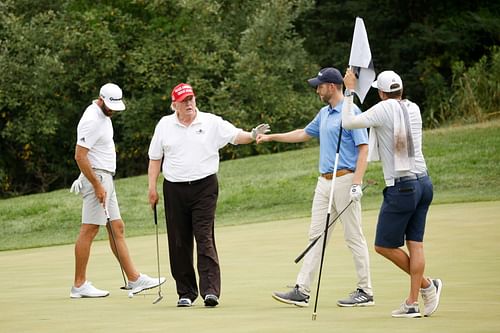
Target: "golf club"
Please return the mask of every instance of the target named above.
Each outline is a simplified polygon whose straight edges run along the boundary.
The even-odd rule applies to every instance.
[[[311,249],[323,235],[324,234],[320,234],[320,235],[313,239],[303,252],[293,261],[297,264]],[[346,206],[329,224],[327,228],[328,230],[336,221],[336,220],[340,218],[342,214],[346,211],[348,207],[352,204],[353,200],[350,200],[348,204]],[[363,192],[368,186],[372,184],[373,183],[369,182],[362,188]]]
[[[119,252],[117,247],[114,233],[112,225],[109,214],[106,207],[104,205],[104,211],[107,219],[107,223],[109,227],[110,233],[114,247],[116,252],[116,256],[119,263],[124,283],[124,286],[120,287],[120,289],[126,290],[130,289],[127,282],[123,268],[120,257]]]
[[[158,231],[158,227],[157,214],[156,203],[153,207],[154,216],[154,220],[156,232],[156,246],[157,258],[158,278],[158,284],[159,282],[158,289],[158,297],[154,300],[153,304],[160,302],[163,298],[161,290],[161,286],[160,267],[159,250]]]

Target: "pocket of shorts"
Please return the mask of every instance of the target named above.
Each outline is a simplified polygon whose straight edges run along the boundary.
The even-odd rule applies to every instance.
[[[81,193],[83,197],[88,196],[86,195],[94,194],[94,187],[86,177],[82,177],[82,186]],[[96,173],[96,176],[101,184],[103,184],[103,176],[99,174]]]
[[[385,200],[389,207],[391,212],[406,212],[414,210],[416,206],[415,197],[416,189],[414,185],[406,184],[405,185],[395,186],[387,190],[385,194]]]

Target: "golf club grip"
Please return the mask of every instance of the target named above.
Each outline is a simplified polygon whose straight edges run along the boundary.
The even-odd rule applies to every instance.
[[[157,219],[157,212],[156,203],[153,207],[154,217],[154,222],[156,226],[158,224]]]

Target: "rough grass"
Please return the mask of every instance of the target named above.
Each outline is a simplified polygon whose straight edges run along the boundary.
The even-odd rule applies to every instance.
[[[313,147],[295,151],[222,162],[219,171],[220,191],[217,213],[217,226],[232,225],[305,217],[309,216],[310,208],[317,175],[318,147]],[[500,199],[500,120],[487,123],[424,131],[424,152],[435,187],[434,204],[458,202],[490,201]],[[65,190],[47,193],[0,200],[0,250],[17,249],[72,243],[77,235],[80,222],[81,199]],[[117,180],[116,185],[123,218],[127,226],[127,235],[134,236],[150,234],[154,231],[151,211],[147,202],[147,176],[139,176]],[[363,210],[378,209],[381,199],[380,192],[383,186],[380,164],[370,164],[365,179],[376,179],[380,185],[368,187],[363,198]],[[107,236],[102,231],[99,240]],[[162,215],[161,204],[158,211]]]

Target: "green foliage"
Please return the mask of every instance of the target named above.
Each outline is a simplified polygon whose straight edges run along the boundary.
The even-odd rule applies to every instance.
[[[500,87],[499,83],[500,71],[500,47],[493,47],[490,54],[483,56],[478,62],[467,68],[463,61],[458,61],[453,64],[453,77],[451,89],[441,88],[445,86],[441,77],[436,76],[436,79],[430,80],[434,85],[429,88],[434,88],[436,93],[434,98],[428,99],[427,103],[428,107],[432,112],[428,113],[426,119],[428,123],[436,126],[440,124],[451,123],[463,123],[480,122],[485,121],[500,114]]]
[[[271,124],[273,132],[289,131],[296,128],[302,128],[313,118],[317,111],[319,104],[315,103],[316,97],[312,89],[307,86],[306,80],[318,69],[312,65],[308,55],[302,47],[303,40],[297,36],[292,23],[302,12],[310,7],[311,3],[303,0],[291,1],[276,0],[263,3],[250,20],[248,28],[243,32],[233,69],[234,75],[224,82],[223,88],[215,98],[227,102],[227,108],[223,108],[223,116],[232,121],[238,126],[246,127],[265,122]],[[228,147],[225,151],[225,156],[240,156],[249,155],[245,152],[254,150],[258,152],[279,151],[285,149],[290,149],[290,145],[273,145],[269,148],[263,146],[253,147],[249,146],[236,148]]]
[[[149,141],[158,120],[170,112],[170,90],[180,82],[190,82],[196,90],[199,108],[222,116],[236,125],[247,130],[262,122],[270,123],[274,132],[286,131],[305,126],[322,105],[306,82],[322,66],[335,66],[342,70],[347,64],[355,16],[363,16],[368,31],[376,70],[393,68],[403,76],[406,96],[421,105],[426,125],[434,127],[453,120],[474,121],[496,116],[498,109],[498,52],[490,47],[499,44],[500,3],[483,0],[472,2],[388,1],[370,0],[354,1],[270,0],[243,1],[239,0],[111,0],[101,1],[77,0],[3,0],[0,6],[0,197],[47,191],[67,186],[78,173],[73,157],[77,123],[83,111],[97,95],[100,85],[113,81],[123,88],[128,109],[114,118],[119,177],[138,175],[146,172]],[[222,151],[222,158],[226,159],[299,148],[305,146],[274,143],[263,146],[229,146]],[[369,93],[365,102],[368,106],[379,100],[375,91]]]
[[[335,66],[342,69],[347,66],[355,16],[363,17],[368,34],[374,65],[377,72],[392,69],[401,74],[404,83],[406,96],[420,105],[427,121],[426,125],[435,126],[440,124],[441,103],[451,98],[451,92],[453,73],[453,64],[458,61],[463,61],[466,67],[471,66],[487,53],[489,48],[500,43],[500,19],[500,3],[487,0],[460,2],[448,0],[444,1],[399,1],[395,0],[345,1],[318,1],[315,7],[299,20],[299,31],[306,39],[305,47],[321,66]],[[378,96],[372,88],[364,103],[370,105],[378,102]]]

